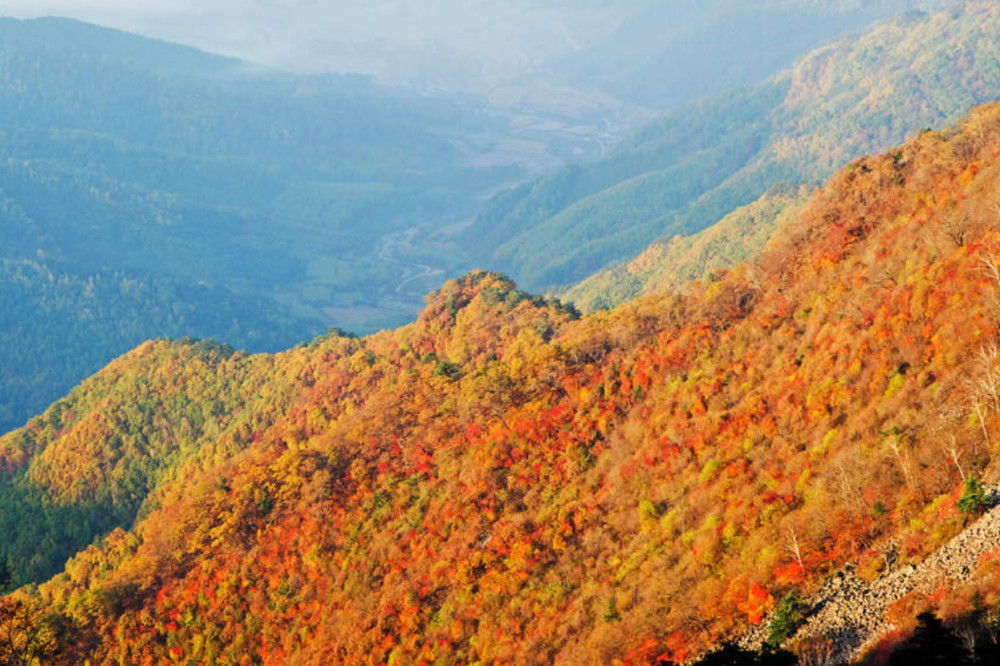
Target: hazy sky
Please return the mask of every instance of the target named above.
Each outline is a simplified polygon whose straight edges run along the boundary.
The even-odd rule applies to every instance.
[[[209,50],[282,67],[307,70],[346,69],[377,72],[384,69],[388,43],[403,53],[414,51],[476,55],[481,67],[524,67],[575,48],[575,42],[595,30],[607,29],[608,10],[599,9],[611,5],[605,0],[586,0],[570,3],[565,0],[293,0],[174,0],[155,2],[141,0],[0,0],[0,14],[21,17],[49,15],[67,16],[192,45]],[[575,6],[568,13],[538,7]],[[648,0],[622,0],[618,5],[643,4]],[[588,4],[599,8],[589,12]],[[528,44],[531,48],[511,48]]]
[[[462,91],[491,95],[507,86],[534,80],[611,93],[619,99],[647,104],[643,97],[612,85],[618,76],[628,85],[648,86],[652,81],[665,90],[681,90],[683,94],[651,102],[681,103],[693,94],[708,94],[723,85],[741,85],[761,78],[808,47],[902,9],[940,0],[621,0],[0,0],[0,15],[27,17],[50,15],[68,16],[293,71],[346,71],[374,74],[387,83],[411,85],[425,91]],[[786,26],[795,13],[814,16],[792,34],[804,39],[763,35],[768,25]],[[750,74],[728,77],[729,71],[743,71],[747,62],[755,62],[754,50],[766,45],[766,51],[781,53]],[[684,77],[719,83],[688,91]],[[753,21],[759,36],[744,28],[753,10],[761,14]]]

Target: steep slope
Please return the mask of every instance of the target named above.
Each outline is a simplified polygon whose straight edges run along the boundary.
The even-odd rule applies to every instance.
[[[231,361],[248,370],[193,365],[184,386],[198,400],[199,377],[252,377],[236,420],[253,422],[240,435],[209,431],[155,491],[156,502],[131,530],[114,532],[67,563],[65,573],[2,601],[36,611],[60,649],[50,662],[157,663],[180,661],[287,663],[649,663],[684,660],[761,620],[788,591],[807,596],[850,561],[863,581],[877,580],[889,564],[880,545],[897,544],[894,566],[916,565],[968,525],[979,505],[959,501],[969,474],[996,478],[1000,313],[1000,232],[995,213],[1000,166],[1000,105],[976,110],[957,131],[927,132],[888,155],[859,159],[838,173],[757,262],[740,265],[683,295],[658,295],[582,319],[560,304],[527,296],[498,274],[476,273],[443,286],[414,325],[362,339],[326,338],[283,355]],[[17,470],[39,468],[45,451],[71,458],[75,439],[52,415],[0,440]],[[92,404],[113,412],[121,429],[146,417],[126,413],[132,399],[103,394],[95,384]],[[63,466],[63,487],[84,488],[108,466]],[[982,599],[996,599],[995,556],[972,573]],[[180,371],[169,361],[136,368],[133,383],[165,381]],[[85,439],[96,452],[120,450],[115,438],[99,435]],[[214,412],[224,422],[233,407],[226,396]],[[913,621],[906,609],[895,609],[891,622]],[[134,366],[128,357],[118,363],[118,374]]]
[[[807,55],[788,70],[759,85],[705,99],[668,114],[617,147],[607,159],[561,171],[496,196],[468,230],[465,239],[480,252],[480,262],[504,270],[533,290],[573,284],[609,265],[628,259],[657,238],[699,232],[740,206],[753,202],[775,183],[823,180],[839,165],[862,153],[885,149],[918,129],[951,121],[973,105],[988,102],[1000,94],[1000,72],[995,55],[1000,9],[994,2],[968,2],[932,15],[913,13]]]
[[[489,194],[535,170],[604,151],[641,113],[603,92],[609,77],[582,93],[562,86],[601,71],[623,73],[620,61],[605,57],[617,41],[644,48],[626,59],[654,64],[674,60],[677,50],[661,52],[664,33],[650,35],[649,26],[669,24],[675,37],[736,27],[745,18],[802,37],[762,43],[757,31],[745,31],[746,45],[760,49],[766,68],[801,47],[911,4],[910,0],[886,0],[860,9],[841,2],[731,2],[660,8],[645,0],[624,6],[602,0],[586,4],[557,2],[549,9],[499,3],[487,9],[500,23],[474,26],[457,38],[477,53],[493,50],[474,35],[496,36],[506,26],[545,52],[545,63],[565,53],[558,74],[516,48],[503,53],[536,74],[529,82],[494,91],[489,103],[463,95],[459,103],[386,89],[360,76],[290,76],[175,45],[62,19],[0,22],[0,257],[16,268],[0,272],[0,292],[42,294],[50,287],[43,282],[20,285],[33,262],[74,284],[100,283],[108,306],[98,309],[65,289],[57,306],[38,302],[4,320],[3,336],[32,343],[0,364],[0,433],[14,428],[102,365],[144,339],[166,336],[218,337],[250,351],[273,351],[315,336],[330,326],[363,333],[413,320],[426,290],[476,264],[454,236]],[[695,77],[685,82],[660,82],[685,101],[704,90]],[[757,80],[762,72],[743,72],[712,85]],[[715,48],[701,60],[710,71],[737,69],[710,57]],[[132,290],[109,275],[156,288]],[[42,339],[64,337],[60,355]],[[547,15],[563,22],[529,29]],[[552,32],[580,37],[552,40]]]
[[[880,641],[888,638],[892,642],[899,642],[900,635],[890,636],[896,629],[890,619],[894,606],[908,597],[919,597],[923,600],[941,596],[941,591],[951,596],[956,589],[976,587],[994,597],[998,591],[994,585],[969,585],[971,571],[981,576],[985,572],[996,573],[996,567],[991,563],[984,567],[977,567],[984,557],[996,557],[1000,538],[1000,508],[994,507],[981,518],[917,565],[894,567],[892,561],[894,554],[891,549],[886,552],[887,568],[876,580],[869,582],[858,576],[851,566],[838,573],[809,601],[813,611],[795,634],[793,640],[802,642],[815,641],[828,649],[832,661],[843,662],[860,657]],[[974,601],[966,589],[965,596],[959,603],[951,602],[953,616],[957,608],[966,621],[974,618],[975,613],[990,605]],[[979,652],[996,655],[995,646],[981,646]],[[897,612],[896,621],[901,617],[906,625],[912,624],[912,618]],[[975,629],[966,625],[967,635],[975,635],[968,629]]]
[[[560,297],[587,311],[612,308],[640,296],[680,289],[690,281],[707,277],[712,271],[723,268],[728,269],[762,251],[779,227],[795,220],[815,188],[807,186],[775,186],[754,203],[737,209],[709,228],[693,236],[676,236],[667,241],[656,241],[628,264],[604,270],[568,289],[558,292]]]
[[[62,569],[67,558],[116,527],[131,526],[137,515],[156,505],[150,494],[164,481],[175,478],[177,468],[196,457],[202,465],[225,459],[243,447],[270,409],[280,409],[283,386],[269,374],[273,361],[265,356],[248,357],[225,346],[204,342],[175,343],[149,342],[111,364],[19,430],[0,441],[0,526],[6,535],[0,546],[0,558],[10,562],[14,583],[43,580]]]

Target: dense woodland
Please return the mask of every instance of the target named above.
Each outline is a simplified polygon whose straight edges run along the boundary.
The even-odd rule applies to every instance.
[[[464,238],[476,251],[479,262],[516,276],[526,288],[540,290],[572,285],[607,266],[633,258],[655,239],[699,232],[739,207],[753,202],[776,183],[824,181],[838,166],[862,154],[885,150],[920,129],[952,122],[974,105],[993,101],[1000,89],[1000,61],[996,56],[995,36],[1000,28],[1000,8],[994,2],[970,2],[949,4],[949,9],[931,14],[911,12],[861,34],[847,37],[804,56],[785,71],[761,83],[705,98],[666,114],[614,148],[605,160],[573,166],[498,195],[479,214]]]
[[[0,259],[0,369],[0,432],[7,432],[23,424],[56,396],[65,394],[80,377],[98,371],[117,350],[130,348],[145,340],[166,335],[182,337],[193,331],[243,347],[270,350],[282,349],[302,334],[318,334],[324,329],[314,322],[299,319],[265,297],[237,296],[223,289],[164,278],[153,278],[122,271],[79,272],[56,263],[40,261]]]
[[[758,259],[708,276],[684,293],[648,296],[607,312],[580,316],[573,308],[521,292],[500,274],[477,272],[443,285],[413,325],[359,339],[331,334],[281,354],[249,356],[206,343],[152,341],[116,361],[0,443],[3,511],[38,517],[6,527],[0,557],[17,583],[34,581],[0,602],[10,650],[33,651],[50,663],[434,663],[479,662],[652,664],[690,660],[776,612],[791,623],[796,599],[850,560],[869,581],[888,566],[877,545],[892,537],[898,544],[898,564],[920,561],[984,509],[978,478],[995,481],[1000,369],[1000,228],[996,216],[1000,155],[1000,105],[975,110],[956,130],[928,131],[886,154],[852,161],[819,191]],[[882,655],[920,645],[927,632],[968,624],[988,636],[1000,602],[1000,551],[983,559],[962,588],[906,599],[892,610],[898,631],[877,649]],[[50,546],[68,534],[86,547],[46,580],[66,552]],[[800,656],[826,639],[774,640]],[[42,549],[11,548],[30,539]]]
[[[815,189],[810,186],[775,185],[757,201],[737,209],[706,230],[690,236],[675,236],[665,241],[655,242],[634,259],[625,264],[606,269],[559,293],[560,297],[587,311],[611,308],[643,295],[684,290],[689,283],[707,278],[713,271],[730,268],[762,251],[782,225],[796,221],[801,210]]]

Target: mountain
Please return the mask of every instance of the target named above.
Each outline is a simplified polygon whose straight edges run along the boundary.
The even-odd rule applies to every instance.
[[[997,633],[989,617],[997,600],[995,520],[988,493],[1000,479],[996,461],[1000,234],[995,213],[1000,167],[1000,104],[974,110],[956,129],[923,132],[897,150],[851,161],[809,200],[797,220],[783,225],[761,259],[717,272],[685,293],[648,295],[610,311],[581,316],[568,306],[524,293],[498,273],[475,272],[441,287],[414,324],[359,339],[331,334],[281,354],[249,356],[207,343],[153,341],[122,357],[0,442],[0,516],[32,516],[5,524],[0,559],[24,587],[0,601],[0,650],[26,646],[49,663],[165,663],[175,661],[286,663],[664,663],[689,661],[721,642],[760,634],[818,664],[874,646],[879,659],[975,644],[986,664]],[[897,582],[902,593],[860,625],[845,614],[815,634],[809,621]],[[67,536],[86,546],[47,581]],[[949,559],[963,547],[968,554],[951,577]]]
[[[49,0],[6,0],[3,11],[26,17],[48,12],[69,12],[81,19],[229,54],[285,70],[310,73],[329,71],[366,73],[384,83],[430,91],[448,90],[485,95],[511,89],[524,89],[526,80],[553,90],[571,88],[577,96],[596,102],[600,96],[621,103],[663,109],[708,93],[760,81],[815,45],[899,12],[942,5],[941,0],[798,0],[776,3],[763,0],[677,0],[666,4],[650,0],[501,0],[471,4],[457,0],[442,0],[432,5],[416,0],[372,0],[362,4],[345,2],[323,3],[292,0],[280,6],[261,1],[241,2],[242,15],[234,15],[232,2],[221,2],[194,12],[189,5],[173,5],[161,8],[70,6]]]
[[[606,159],[565,169],[497,195],[477,216],[462,238],[478,252],[479,262],[505,271],[533,290],[574,284],[600,270],[634,256],[655,239],[698,232],[782,182],[813,182],[827,177],[837,165],[863,153],[885,149],[918,129],[951,121],[973,105],[986,102],[1000,94],[1000,72],[995,55],[1000,8],[993,2],[968,2],[931,15],[912,13],[815,51],[799,60],[792,68],[760,84],[702,100],[669,113],[618,146]]]
[[[166,335],[180,337],[192,332],[258,349],[278,349],[315,327],[297,320],[267,298],[234,294],[218,287],[192,284],[186,281],[120,271],[100,270],[85,273],[42,261],[0,259],[0,374],[0,431],[6,432],[25,422],[29,415],[38,413],[68,386],[106,364],[108,355],[133,346],[139,341]]]
[[[372,0],[362,3],[292,0],[279,4],[263,2],[218,2],[206,7],[175,3],[154,8],[134,5],[68,5],[57,0],[6,0],[2,11],[24,17],[66,12],[79,19],[233,55],[280,69],[302,73],[361,72],[384,84],[436,96],[458,96],[504,126],[503,138],[485,160],[520,159],[551,169],[569,161],[594,158],[658,112],[731,87],[755,84],[778,71],[806,50],[904,10],[940,6],[945,0],[799,0],[776,3],[765,0],[676,0],[668,4],[651,0],[497,0],[474,3],[451,0],[430,4],[421,0]]]
[[[501,181],[491,170],[461,169],[461,140],[489,141],[489,126],[452,104],[393,92],[356,76],[299,77],[254,69],[243,63],[70,21],[49,19],[36,21],[2,21],[2,64],[7,102],[2,111],[5,207],[18,212],[24,232],[16,249],[72,261],[75,265],[141,269],[219,284],[232,289],[283,296],[301,308],[337,304],[336,298],[310,298],[308,291],[354,290],[385,264],[373,256],[383,234],[407,229],[439,214],[443,226],[466,214],[476,201],[459,195]],[[337,276],[355,267],[356,276]]]
[[[391,90],[358,76],[294,76],[183,47],[63,19],[0,20],[0,308],[0,338],[6,343],[0,359],[0,433],[16,427],[111,359],[147,339],[168,336],[216,337],[252,351],[274,351],[312,338],[333,325],[365,332],[413,319],[428,285],[456,262],[446,227],[471,216],[484,194],[524,173],[522,166],[488,157],[504,135],[474,108]]]
[[[366,30],[387,30],[396,37],[415,34],[413,58],[392,54],[397,73],[380,71],[384,78],[439,95],[433,98],[393,89],[360,75],[291,75],[189,48],[65,19],[0,20],[0,307],[0,340],[10,343],[0,355],[0,432],[11,430],[115,356],[147,339],[165,337],[217,338],[249,351],[274,351],[313,337],[331,326],[363,334],[414,319],[427,289],[474,266],[482,252],[469,252],[460,231],[490,195],[537,172],[604,153],[607,146],[653,113],[632,99],[637,90],[663,89],[669,98],[649,104],[674,104],[728,85],[755,82],[799,49],[913,4],[908,0],[888,0],[859,7],[841,2],[660,4],[642,0],[534,5],[513,1],[476,8],[478,19],[450,3],[423,14],[407,3],[393,5],[398,24],[368,22]],[[713,47],[694,50],[705,70],[687,62],[685,80],[647,86],[648,71],[636,71],[632,92],[608,86],[627,69],[622,60],[656,70],[706,35],[733,33],[744,22],[773,32],[745,31],[733,53],[753,48],[762,67],[743,72]],[[324,49],[369,48],[330,36],[353,31],[373,9],[341,8],[333,33],[318,19],[303,35],[320,30]],[[426,71],[428,59],[460,64],[454,81],[486,80],[485,88],[467,84],[458,95]],[[423,38],[445,32],[449,20],[463,27],[445,40],[452,48],[427,54]],[[165,31],[172,8],[159,9],[155,27]],[[403,70],[412,67],[428,76],[420,84]],[[39,12],[35,4],[3,11]],[[794,39],[769,39],[771,33],[799,35]],[[375,50],[386,59],[385,35]],[[614,55],[619,44],[628,44],[628,54]],[[492,63],[476,70],[476,57]]]

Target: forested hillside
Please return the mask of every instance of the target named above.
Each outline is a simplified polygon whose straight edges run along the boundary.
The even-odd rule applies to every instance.
[[[795,221],[815,188],[808,186],[785,186],[777,185],[752,204],[738,208],[714,225],[695,235],[673,237],[668,240],[655,242],[634,259],[626,264],[607,269],[560,293],[560,297],[587,311],[612,308],[642,295],[682,290],[692,281],[705,278],[718,269],[727,269],[761,252],[782,225]]]
[[[15,543],[28,530],[57,530],[67,512],[115,507],[122,527],[69,560],[62,574],[0,600],[14,644],[39,627],[32,649],[50,663],[256,662],[261,663],[664,663],[684,661],[760,622],[777,608],[786,625],[770,639],[807,657],[835,636],[794,637],[797,603],[848,562],[863,582],[924,559],[987,506],[979,479],[996,481],[1000,314],[1000,227],[995,214],[1000,168],[1000,105],[975,110],[957,130],[928,131],[886,154],[852,161],[816,194],[760,260],[717,272],[684,293],[648,296],[611,311],[581,317],[570,307],[523,293],[499,274],[476,272],[445,284],[411,326],[361,339],[329,336],[282,354],[248,357],[204,344],[149,343],[114,363],[22,429],[0,439],[5,510],[49,517],[6,527]],[[880,649],[890,652],[907,641],[924,609],[987,645],[997,637],[989,619],[999,598],[996,550],[970,569],[962,586],[904,599],[889,612],[896,631]],[[22,581],[34,575],[29,553],[13,550],[3,541],[4,553]]]
[[[67,383],[106,364],[108,355],[119,349],[127,349],[141,341],[166,335],[182,337],[193,331],[220,340],[228,340],[257,349],[279,349],[310,331],[321,332],[321,326],[300,321],[265,297],[237,296],[220,288],[122,271],[79,272],[41,261],[0,259],[0,398],[0,432],[12,429],[51,402],[53,394],[64,392]]]
[[[460,169],[458,144],[464,140],[489,141],[489,125],[450,103],[402,95],[355,76],[298,77],[254,69],[243,63],[70,21],[51,19],[25,22],[4,20],[0,69],[7,84],[0,119],[5,207],[23,230],[20,249],[70,261],[82,268],[138,269],[215,283],[233,290],[286,296],[299,306],[338,304],[338,298],[310,299],[309,290],[355,292],[378,274],[375,253],[381,236],[422,224],[435,214],[442,226],[473,210],[478,185],[499,183],[497,174]]]
[[[994,2],[967,2],[931,15],[912,13],[809,54],[786,71],[761,84],[708,98],[667,114],[618,146],[606,160],[568,168],[495,196],[467,231],[464,239],[479,251],[479,263],[502,269],[533,290],[574,284],[604,267],[632,258],[655,239],[700,232],[740,206],[751,203],[778,182],[809,182],[826,178],[839,164],[866,152],[883,150],[921,128],[951,121],[974,105],[1000,97],[1000,64],[996,56],[1000,9]]]
[[[639,2],[633,12],[620,12],[620,2],[613,3],[619,21],[607,21],[608,30],[596,44],[583,52],[567,55],[555,65],[556,77],[584,90],[596,88],[619,99],[657,109],[671,109],[701,97],[757,83],[792,64],[802,54],[845,33],[867,29],[871,23],[910,10],[928,10],[948,4],[940,0],[882,0],[862,2],[851,0],[794,0],[775,3],[767,0],[712,0],[708,2]]]

